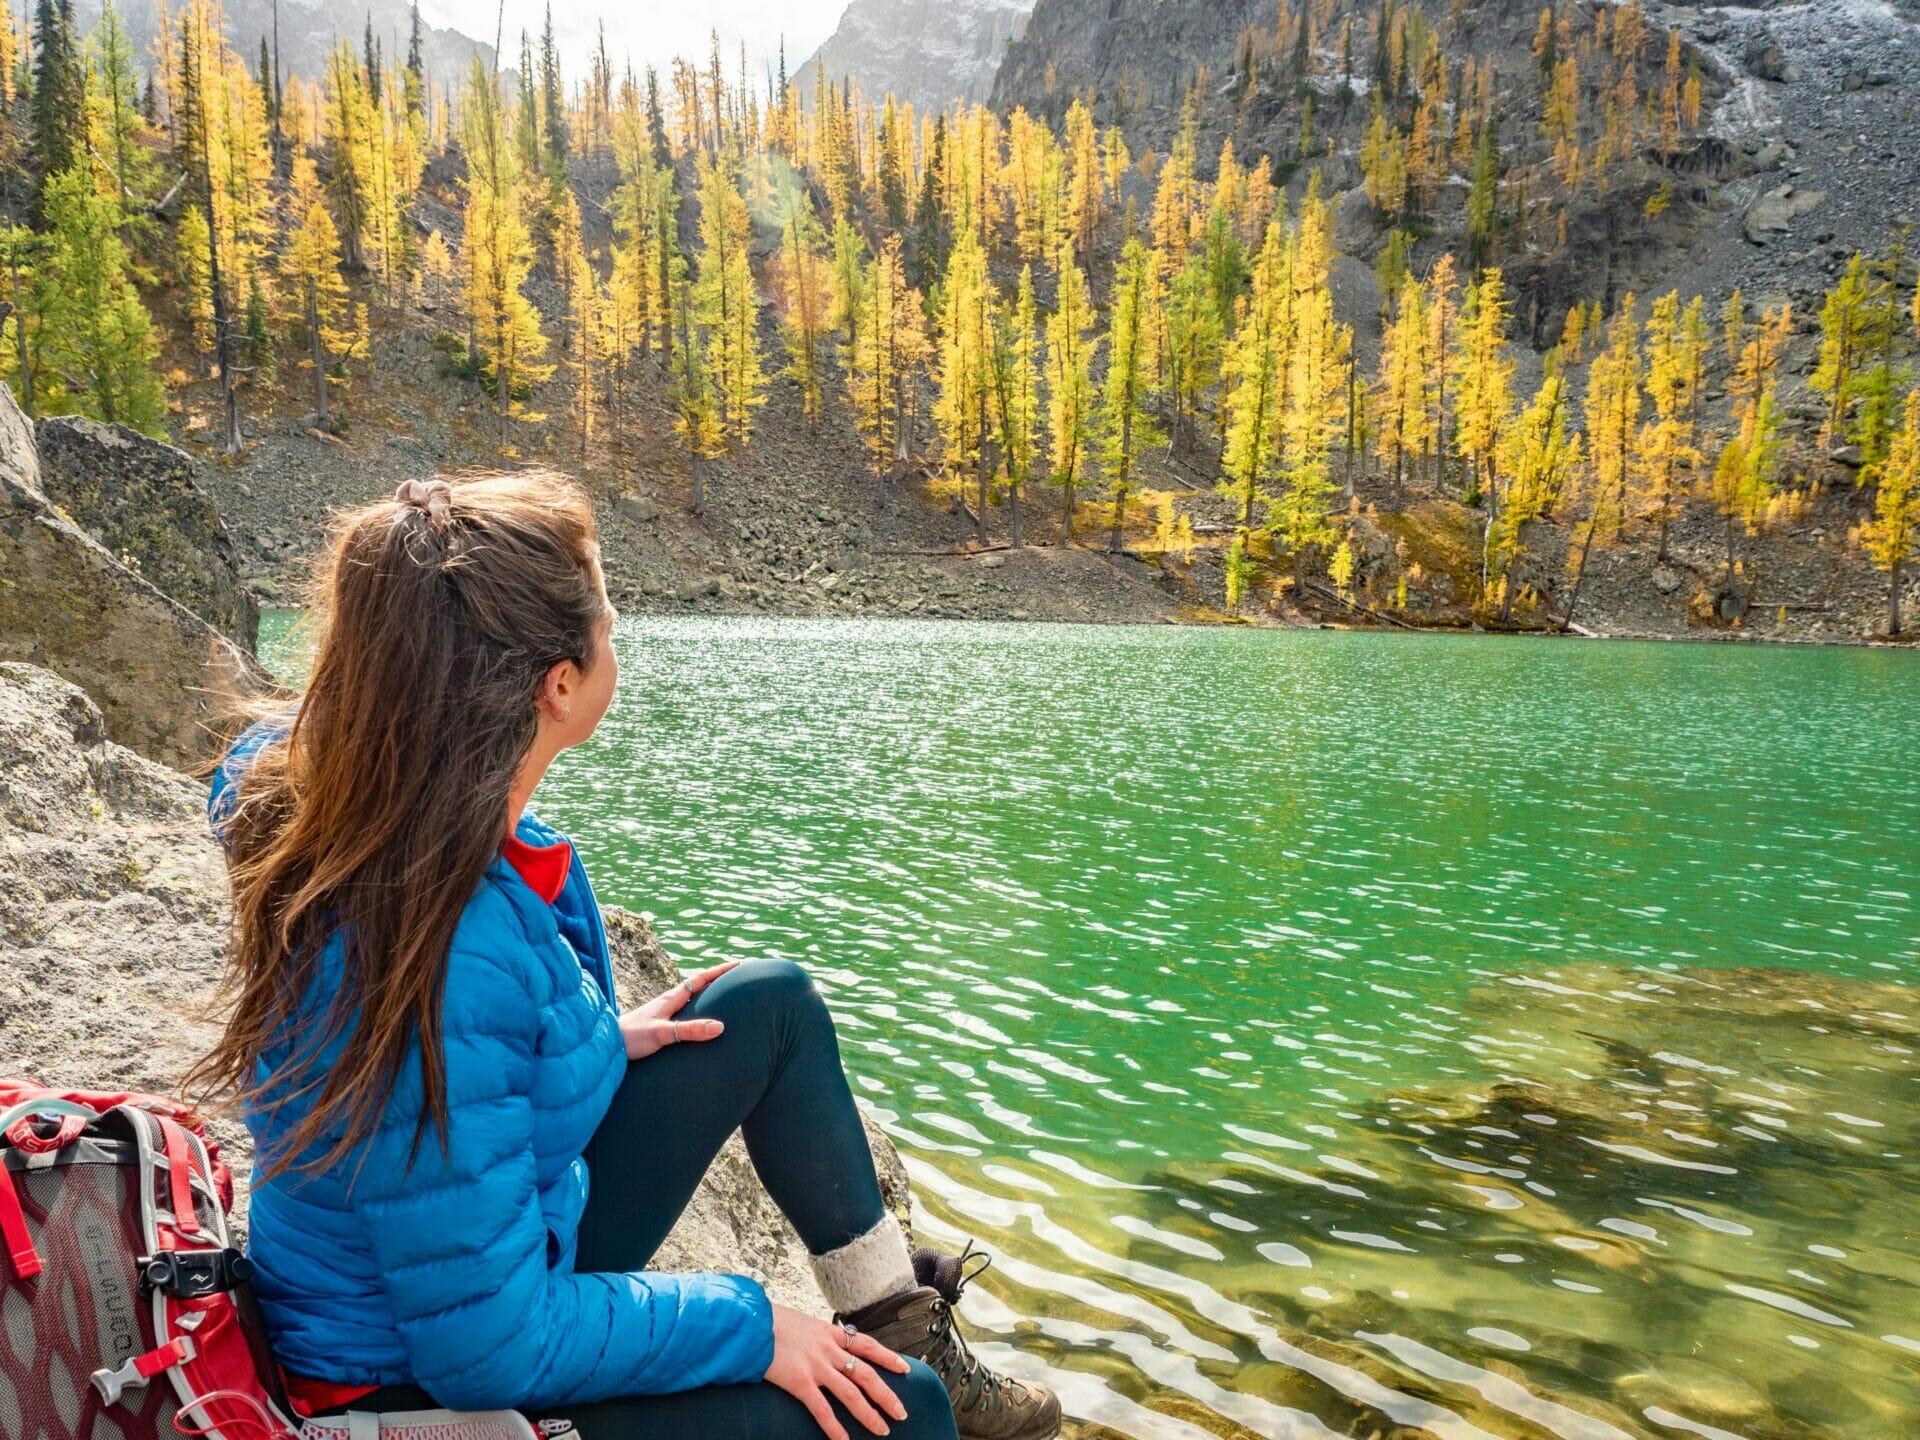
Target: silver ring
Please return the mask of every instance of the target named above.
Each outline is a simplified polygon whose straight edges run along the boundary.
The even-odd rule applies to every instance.
[[[674,1043],[679,1043],[682,1038],[679,1034],[680,1023],[678,1020],[671,1022],[671,1029],[672,1039]]]
[[[690,980],[683,980],[680,988],[684,988],[687,992],[689,999],[693,998],[697,993],[693,987]]]
[[[850,1356],[842,1368],[844,1372],[850,1374],[857,1368],[858,1361]]]

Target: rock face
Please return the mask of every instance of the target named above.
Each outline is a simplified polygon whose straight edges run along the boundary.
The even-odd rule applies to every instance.
[[[122,425],[105,424],[77,416],[41,418],[35,429],[43,493],[126,564],[209,623],[250,650],[256,642],[258,607],[241,585],[232,540],[211,497],[197,484],[189,455]]]
[[[1019,35],[1035,0],[851,0],[833,36],[793,74],[805,96],[811,96],[816,62],[824,63],[828,80],[836,84],[851,74],[868,97],[876,101],[888,93],[921,112],[940,112],[951,100],[986,101],[1009,42]]]
[[[409,0],[382,0],[349,9],[312,0],[228,0],[222,10],[227,36],[251,64],[262,37],[277,37],[282,74],[316,81],[324,76],[328,57],[342,37],[360,46],[363,22],[382,43],[396,69],[405,56],[410,33]],[[464,80],[475,57],[491,68],[494,47],[451,28],[436,27],[422,21],[423,64],[430,78],[452,88]],[[135,55],[151,54],[156,33],[166,26],[168,7],[156,0],[122,0],[115,5]],[[103,7],[101,0],[81,0],[74,6],[76,34],[86,34],[98,23]],[[474,18],[475,28],[493,34],[493,20]]]
[[[77,688],[43,668],[0,662],[0,951],[0,1072],[94,1088],[125,1087],[170,1092],[187,1064],[215,1037],[210,1005],[220,972],[228,901],[224,863],[205,823],[205,787],[108,740],[102,711]],[[781,1302],[824,1314],[800,1241],[760,1186],[737,1135],[723,1151],[653,1263],[659,1269],[750,1272]],[[668,988],[680,978],[643,918],[610,908],[604,914],[622,992],[627,1001]],[[869,1137],[888,1204],[905,1221],[907,1177],[892,1144],[869,1123]],[[217,1118],[213,1126],[238,1177],[250,1174],[250,1146],[238,1122]]]
[[[1237,47],[1245,25],[1271,23],[1275,8],[1261,0],[1039,0],[1021,38],[1009,47],[992,90],[992,105],[1003,112],[1019,104],[1058,121],[1077,93],[1119,98],[1123,75],[1131,92],[1127,140],[1138,148],[1150,144],[1162,148],[1180,104],[1180,81],[1204,65],[1218,78],[1235,70]]]
[[[40,488],[40,465],[31,430],[8,389],[0,384],[0,661],[22,661],[52,669],[87,690],[98,702],[109,737],[151,758],[177,765],[192,765],[208,751],[218,692],[225,687],[249,688],[266,680],[248,653],[212,626],[119,562],[104,546],[66,517]]]

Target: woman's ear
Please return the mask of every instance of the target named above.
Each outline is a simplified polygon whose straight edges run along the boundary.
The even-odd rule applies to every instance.
[[[563,659],[551,665],[541,680],[537,698],[549,719],[559,723],[566,723],[571,717],[572,695],[579,678],[578,668],[571,659]]]

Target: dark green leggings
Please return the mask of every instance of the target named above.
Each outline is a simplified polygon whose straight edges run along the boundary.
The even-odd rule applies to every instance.
[[[578,1272],[620,1272],[646,1268],[726,1139],[739,1128],[763,1184],[814,1254],[826,1253],[871,1230],[885,1212],[867,1141],[841,1065],[835,1031],[826,1006],[803,969],[786,961],[753,961],[723,975],[679,1012],[678,1019],[719,1018],[726,1031],[714,1041],[676,1044],[631,1065],[587,1151],[592,1189],[579,1232]],[[572,1422],[581,1440],[816,1440],[823,1432],[801,1404],[771,1383],[761,1382],[550,1408],[535,1419]],[[890,1440],[954,1440],[956,1430],[943,1384],[926,1365],[914,1360],[906,1376],[880,1372],[904,1402],[908,1418],[890,1423]],[[356,1401],[353,1409],[382,1411],[431,1407],[429,1396],[417,1388],[398,1385]],[[835,1400],[832,1409],[853,1440],[868,1434]]]

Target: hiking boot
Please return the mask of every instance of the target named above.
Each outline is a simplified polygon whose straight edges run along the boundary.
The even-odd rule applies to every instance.
[[[957,1258],[922,1246],[912,1257],[918,1285],[885,1298],[861,1310],[836,1316],[899,1354],[924,1361],[944,1382],[962,1440],[1050,1440],[1061,1426],[1059,1399],[1044,1385],[991,1371],[971,1351],[952,1313],[967,1283],[988,1266],[990,1258],[969,1246]]]

